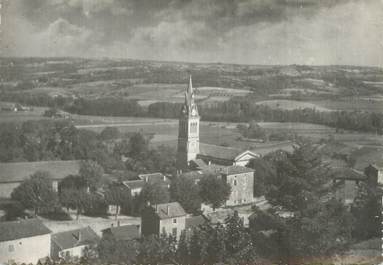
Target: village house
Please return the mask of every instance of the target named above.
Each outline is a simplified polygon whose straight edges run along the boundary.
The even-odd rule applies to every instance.
[[[225,202],[225,206],[234,206],[252,203],[254,200],[254,171],[253,169],[241,166],[223,166],[214,164],[206,165],[202,165],[200,162],[199,170],[187,172],[182,175],[192,179],[197,183],[204,176],[209,175],[213,175],[225,182],[229,184],[231,188],[231,193],[229,199]]]
[[[51,232],[39,219],[26,219],[28,220],[23,220],[7,222],[0,222],[0,263],[31,263],[36,264],[40,258],[50,257],[51,243]]]
[[[56,192],[58,189],[58,183],[68,175],[78,175],[80,166],[79,161],[75,160],[71,161],[49,161],[27,162],[0,163],[0,198],[10,198],[12,191],[24,181],[37,171],[43,171],[47,172],[51,175],[52,179],[52,187]]]
[[[333,186],[335,198],[343,203],[343,204],[348,205],[352,204],[358,192],[358,185],[362,182],[367,182],[368,178],[364,173],[354,169],[348,168],[339,168],[334,171]]]
[[[98,243],[100,239],[98,235],[88,226],[88,227],[67,231],[57,233],[51,235],[51,258],[54,259],[80,258],[84,256],[86,249]]]
[[[153,234],[155,235],[159,235],[163,233],[169,234],[173,236],[178,239],[185,228],[186,217],[186,213],[182,207],[178,202],[173,202],[169,203],[159,204],[152,206],[148,206],[142,211],[141,218],[142,235],[145,236]]]
[[[367,177],[369,182],[373,184],[383,183],[383,163],[381,162],[379,163],[374,163],[369,165],[365,168],[364,172]]]
[[[157,173],[142,174],[138,175],[138,179],[123,181],[123,185],[124,185],[128,188],[130,193],[132,197],[138,196],[145,185],[146,184],[159,184],[164,186],[167,188],[171,187],[170,186],[170,180],[163,174],[159,172],[155,172]]]

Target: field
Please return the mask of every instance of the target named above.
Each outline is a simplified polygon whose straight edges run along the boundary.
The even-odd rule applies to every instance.
[[[298,101],[292,100],[277,99],[273,100],[266,100],[257,102],[256,104],[261,105],[265,105],[275,109],[293,110],[296,109],[304,109],[308,108],[310,109],[314,109],[318,111],[326,112],[331,111],[331,109],[319,106],[319,105],[307,102]]]

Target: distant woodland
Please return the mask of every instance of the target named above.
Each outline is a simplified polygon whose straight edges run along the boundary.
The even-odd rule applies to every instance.
[[[330,126],[338,129],[349,130],[382,134],[383,130],[383,113],[379,113],[362,111],[338,111],[324,112],[308,108],[291,110],[275,109],[268,106],[255,104],[250,97],[247,98],[237,97],[224,102],[218,102],[210,106],[203,105],[199,107],[199,112],[203,120],[208,121],[247,122],[253,120],[259,122],[300,122],[317,124]],[[17,102],[34,106],[46,106],[55,109],[61,109],[74,114],[108,116],[128,116],[143,117],[166,118],[178,118],[182,104],[178,103],[160,102],[152,103],[146,108],[139,105],[137,101],[120,98],[110,98],[88,99],[80,98],[76,99],[60,97],[53,98],[43,94],[13,93],[1,93],[0,100],[7,101]]]

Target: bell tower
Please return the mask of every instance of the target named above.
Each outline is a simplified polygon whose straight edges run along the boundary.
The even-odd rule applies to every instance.
[[[200,117],[198,113],[198,109],[194,98],[195,96],[192,85],[192,79],[190,75],[189,79],[189,83],[187,89],[185,93],[185,102],[181,110],[179,121],[178,143],[177,150],[177,170],[182,171],[188,168],[190,161],[196,158],[196,157],[199,152],[199,127]]]

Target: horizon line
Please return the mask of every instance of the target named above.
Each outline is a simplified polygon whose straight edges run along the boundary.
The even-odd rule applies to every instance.
[[[375,68],[379,68],[383,69],[383,65],[379,65],[347,64],[301,64],[297,63],[283,64],[266,64],[268,63],[262,64],[239,63],[229,62],[207,62],[195,61],[173,60],[147,59],[130,58],[116,57],[105,56],[99,57],[91,57],[69,56],[71,55],[65,56],[27,56],[5,55],[0,55],[0,59],[6,58],[9,59],[15,58],[13,59],[70,59],[91,60],[95,60],[99,61],[104,60],[112,60],[135,61],[153,62],[174,63],[197,64],[203,64],[207,65],[212,64],[228,65],[247,66],[267,66],[271,67],[294,66],[320,67],[356,67]]]

